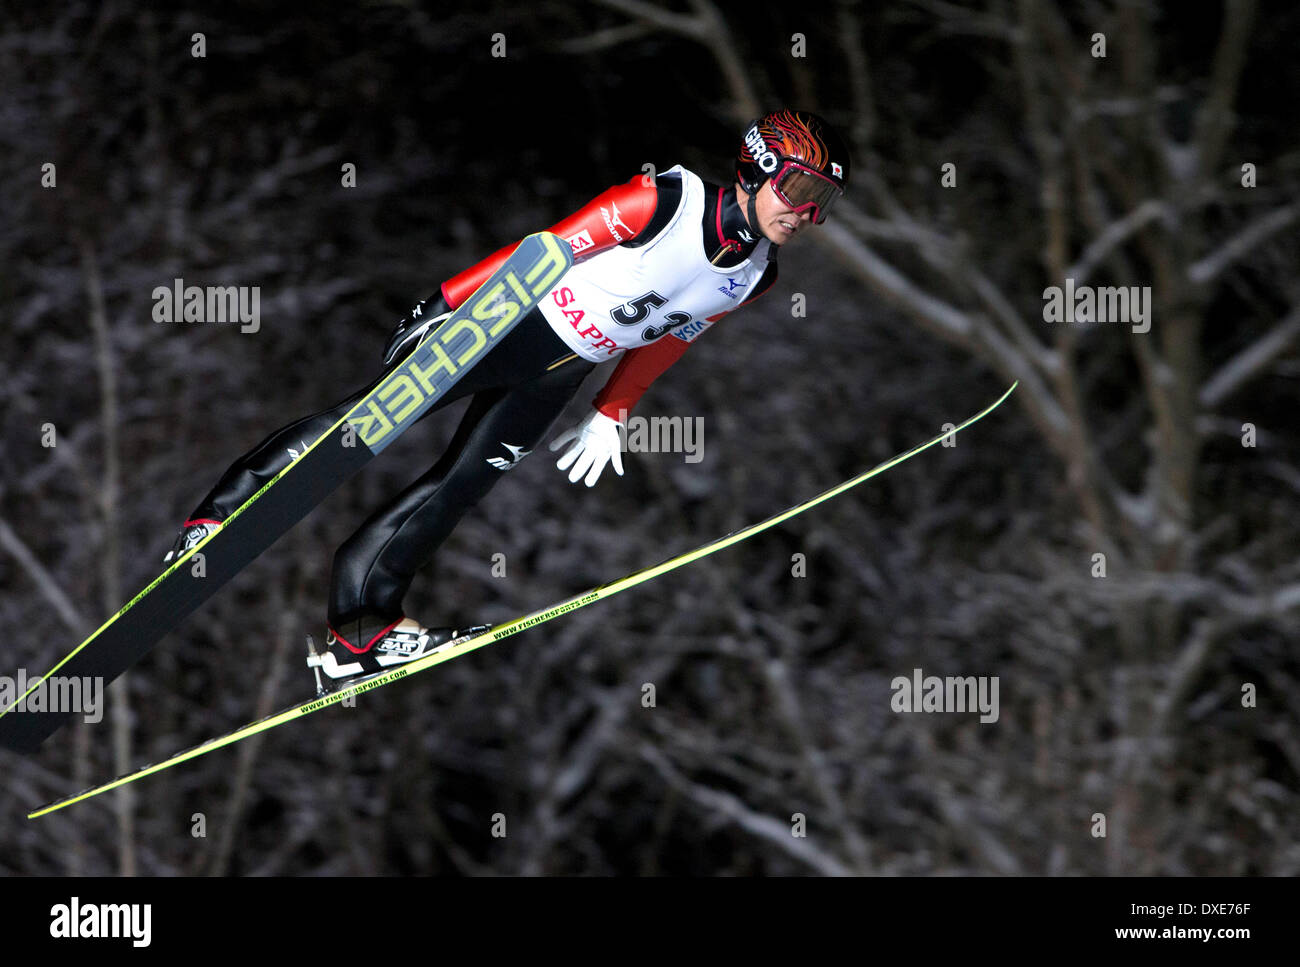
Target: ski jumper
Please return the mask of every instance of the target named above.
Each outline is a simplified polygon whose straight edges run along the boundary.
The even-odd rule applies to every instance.
[[[732,189],[706,183],[678,165],[652,180],[642,175],[607,190],[548,230],[570,242],[576,260],[572,269],[429,413],[467,396],[473,397],[446,451],[427,472],[369,517],[334,555],[328,624],[347,648],[361,653],[404,616],[402,601],[414,577],[467,512],[538,443],[598,363],[619,357],[618,366],[592,402],[612,419],[624,418],[655,379],[675,363],[697,337],[725,314],[763,294],[776,280],[776,247],[750,229]],[[186,521],[223,520],[291,461],[304,444],[329,429],[384,377],[388,368],[372,383],[329,408],[280,428],[233,464]],[[515,242],[442,283],[440,298],[454,310],[514,251]]]

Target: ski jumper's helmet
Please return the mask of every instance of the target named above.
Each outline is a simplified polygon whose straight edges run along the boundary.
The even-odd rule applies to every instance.
[[[749,196],[751,225],[756,222],[753,209],[755,196],[764,183],[768,182],[779,199],[797,213],[810,209],[815,223],[823,223],[829,209],[844,192],[850,172],[848,145],[823,118],[809,112],[782,110],[767,114],[753,121],[746,129],[737,159],[736,178]]]

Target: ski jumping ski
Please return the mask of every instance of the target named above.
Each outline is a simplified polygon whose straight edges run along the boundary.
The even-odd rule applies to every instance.
[[[493,628],[449,641],[435,652],[388,671],[341,683],[336,691],[323,693],[318,681],[318,696],[310,701],[286,709],[152,765],[42,807],[27,815],[29,819],[41,817],[259,734],[355,696],[410,677],[432,667],[638,585],[735,544],[790,519],[878,475],[979,421],[1006,400],[1018,385],[1018,380],[988,407],[955,427],[854,477],[814,497],[766,519],[660,563]],[[313,664],[314,651],[307,662]]]
[[[71,711],[17,709],[31,693],[50,677],[99,678],[107,685],[142,657],[164,636],[395,439],[509,333],[574,264],[571,245],[552,233],[542,231],[524,238],[505,262],[342,418],[224,520],[223,526],[183,554],[44,675],[31,679],[29,688],[0,712],[0,746],[31,753],[73,716]],[[189,564],[201,552],[204,567],[198,570]]]

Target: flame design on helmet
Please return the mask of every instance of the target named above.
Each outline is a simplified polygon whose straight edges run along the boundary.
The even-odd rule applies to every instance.
[[[760,124],[760,132],[766,143],[784,157],[800,161],[818,170],[825,167],[829,155],[825,145],[814,131],[814,126],[821,127],[816,121],[787,110],[774,113],[765,117]]]
[[[849,157],[846,144],[824,119],[811,112],[780,110],[765,115],[747,126],[746,133],[755,125],[764,146],[778,157],[797,161],[832,178],[843,187],[848,183]],[[753,192],[768,176],[743,138],[736,164],[738,179],[746,190]]]

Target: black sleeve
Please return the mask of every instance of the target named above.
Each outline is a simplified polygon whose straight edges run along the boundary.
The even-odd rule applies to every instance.
[[[681,204],[682,198],[682,182],[678,176],[658,175],[655,180],[657,195],[656,209],[654,215],[643,229],[636,236],[620,244],[625,247],[634,248],[642,246],[657,236],[667,225]]]

